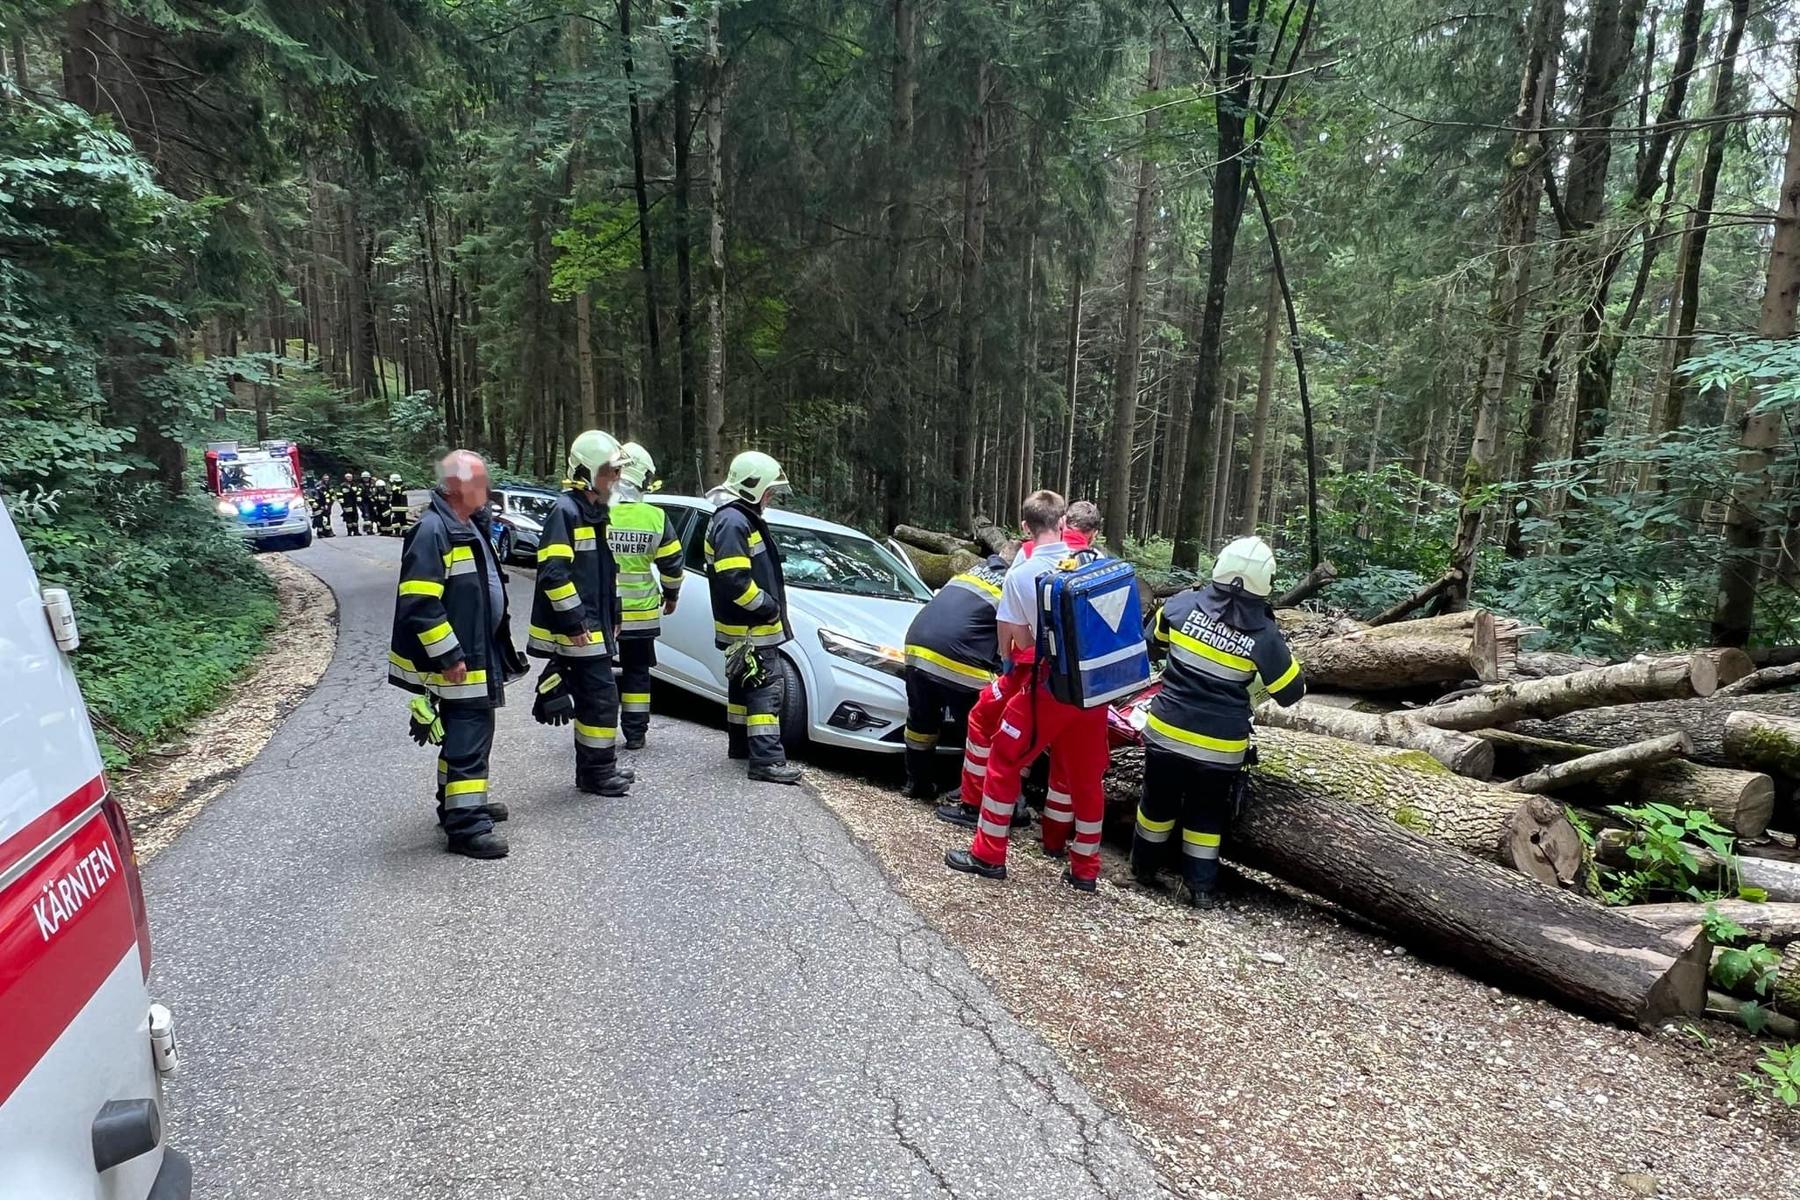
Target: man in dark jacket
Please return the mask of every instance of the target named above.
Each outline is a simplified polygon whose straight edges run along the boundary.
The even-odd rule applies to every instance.
[[[784,689],[781,659],[776,647],[790,639],[780,553],[762,515],[770,499],[790,488],[782,468],[769,454],[747,450],[734,458],[720,492],[727,498],[711,517],[704,546],[716,645],[726,652],[728,753],[732,759],[748,759],[751,781],[797,784],[803,773],[786,759],[780,731]]]
[[[457,450],[445,457],[438,466],[438,485],[418,523],[409,530],[403,543],[397,602],[389,653],[389,682],[422,697],[414,705],[414,719],[440,746],[437,793],[439,818],[451,852],[482,859],[505,857],[509,847],[492,824],[507,817],[505,806],[490,799],[488,769],[497,709],[503,702],[504,684],[526,668],[511,639],[504,575],[492,553],[483,519],[489,481],[484,461],[472,451]]]
[[[1279,630],[1267,599],[1272,589],[1275,556],[1260,538],[1245,536],[1224,547],[1215,563],[1212,582],[1172,596],[1153,620],[1151,641],[1169,652],[1160,691],[1150,704],[1144,729],[1145,763],[1132,852],[1133,875],[1152,887],[1179,824],[1183,883],[1187,900],[1197,907],[1212,907],[1222,837],[1228,825],[1242,769],[1250,753],[1254,685],[1259,681],[1273,699],[1284,707],[1299,701],[1306,689],[1300,666]]]
[[[971,708],[1000,670],[995,615],[1007,567],[1006,560],[997,554],[951,579],[913,618],[905,638],[905,678],[908,708],[905,730],[906,795],[916,799],[935,800],[941,790],[937,779],[936,750],[947,719],[953,730],[965,730]]]
[[[528,638],[529,653],[553,660],[552,672],[560,674],[573,696],[577,788],[584,793],[615,797],[627,794],[634,773],[617,765],[619,694],[612,673],[612,660],[622,616],[615,563],[607,543],[607,497],[625,460],[619,443],[603,431],[589,430],[576,437],[570,448],[568,486],[545,515],[537,553],[538,571]]]

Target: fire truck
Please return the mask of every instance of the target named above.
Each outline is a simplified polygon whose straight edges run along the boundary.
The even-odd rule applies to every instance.
[[[241,447],[235,442],[211,443],[205,451],[206,491],[215,497],[216,508],[254,547],[272,549],[309,547],[313,538],[310,512],[301,488],[300,448],[292,442],[268,441],[252,447]]]

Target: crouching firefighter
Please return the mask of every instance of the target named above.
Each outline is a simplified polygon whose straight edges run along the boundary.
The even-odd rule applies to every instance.
[[[490,799],[489,758],[505,682],[527,669],[511,640],[505,581],[483,525],[489,478],[482,458],[471,451],[457,450],[438,464],[438,485],[418,522],[403,542],[397,604],[389,652],[389,682],[417,694],[412,706],[413,736],[422,744],[438,745],[437,780],[438,816],[451,852],[485,860],[506,856],[508,843],[492,826],[508,817],[505,805]]]
[[[647,450],[633,441],[622,448],[625,462],[613,491],[606,537],[617,567],[622,619],[617,653],[621,707],[620,726],[626,749],[635,750],[644,747],[650,722],[651,670],[656,664],[656,644],[662,616],[674,612],[683,579],[683,551],[667,511],[643,498],[654,489],[655,464]]]
[[[606,498],[625,460],[618,442],[606,433],[590,429],[577,437],[570,447],[567,486],[545,516],[537,555],[538,571],[529,630],[528,653],[549,659],[542,683],[558,675],[574,701],[573,717],[577,787],[582,793],[613,797],[626,795],[634,774],[617,766],[618,692],[612,674],[613,643],[621,618],[614,561],[603,534],[609,518]]]
[[[996,554],[967,571],[954,576],[913,618],[905,638],[905,677],[907,704],[905,735],[906,794],[913,799],[936,800],[942,788],[937,777],[936,751],[945,728],[966,733],[970,712],[1000,669],[996,615],[1008,564]]]
[[[780,554],[761,514],[769,501],[790,488],[778,462],[766,453],[746,451],[734,457],[722,488],[726,501],[711,516],[704,547],[717,646],[726,652],[728,756],[749,761],[748,776],[753,781],[793,784],[801,779],[801,770],[786,760],[780,725],[784,686],[777,647],[790,638]]]
[[[1152,643],[1168,652],[1160,693],[1152,700],[1144,729],[1145,761],[1132,850],[1133,875],[1148,886],[1157,886],[1156,873],[1179,843],[1183,896],[1196,907],[1212,907],[1222,839],[1246,784],[1242,767],[1255,760],[1251,742],[1253,686],[1260,681],[1278,704],[1289,707],[1306,691],[1301,668],[1278,629],[1268,599],[1273,583],[1274,555],[1261,538],[1245,537],[1228,544],[1217,557],[1212,581],[1170,597],[1152,624]]]

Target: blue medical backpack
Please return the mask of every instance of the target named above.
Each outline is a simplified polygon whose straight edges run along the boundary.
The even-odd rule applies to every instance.
[[[1090,709],[1142,688],[1150,678],[1151,672],[1134,567],[1122,560],[1087,557],[1047,572],[1038,579],[1038,662],[1048,664],[1047,681],[1052,696],[1056,701]]]

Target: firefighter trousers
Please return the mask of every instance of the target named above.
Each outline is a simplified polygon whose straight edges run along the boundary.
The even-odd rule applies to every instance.
[[[1109,761],[1105,707],[1086,709],[1054,701],[1042,680],[1032,682],[1028,667],[1024,684],[1014,689],[1002,712],[986,763],[985,786],[971,854],[982,862],[996,866],[1005,865],[1008,833],[1021,792],[1021,777],[1028,766],[1047,749],[1053,757],[1052,780],[1068,798],[1068,819],[1054,818],[1046,806],[1043,832],[1045,848],[1053,852],[1068,849],[1071,874],[1080,879],[1098,879],[1100,866],[1099,851],[1104,812],[1102,780]]]
[[[357,501],[352,498],[345,498],[338,503],[347,536],[358,536],[362,531],[360,508]]]
[[[577,784],[599,781],[613,775],[617,768],[617,729],[619,717],[619,693],[614,681],[610,658],[558,656],[557,669],[566,680],[575,704],[573,723]]]
[[[780,716],[785,690],[777,651],[771,647],[752,647],[744,657],[742,670],[727,673],[728,755],[734,759],[748,759],[753,766],[770,766],[785,763],[786,757],[781,738]]]
[[[494,738],[496,709],[482,705],[439,701],[438,708],[444,731],[437,763],[437,810],[440,824],[450,839],[459,839],[490,831],[493,824],[486,805],[489,798],[489,759]]]
[[[656,637],[621,636],[618,645],[619,684],[621,714],[620,725],[627,742],[644,739],[649,728],[651,707],[651,670],[656,664]]]
[[[905,731],[905,766],[909,788],[915,792],[936,795],[943,783],[937,761],[937,748],[946,735],[954,742],[960,735],[966,741],[966,728],[970,712],[984,691],[959,686],[910,666],[905,673],[907,708]]]
[[[1167,862],[1174,843],[1179,843],[1183,880],[1194,893],[1210,893],[1216,882],[1222,836],[1230,822],[1240,768],[1205,766],[1183,756],[1150,746],[1145,750],[1141,793],[1133,839],[1132,864],[1133,874],[1149,882]]]

